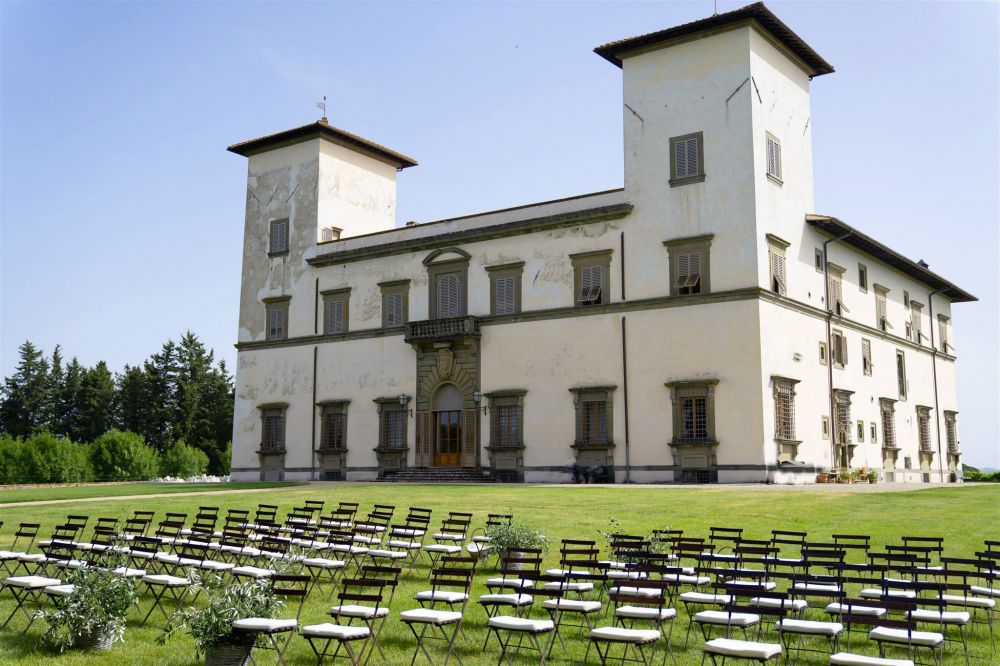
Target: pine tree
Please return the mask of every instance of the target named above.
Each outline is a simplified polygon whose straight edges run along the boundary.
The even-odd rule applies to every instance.
[[[81,418],[83,394],[83,380],[86,370],[74,356],[66,366],[62,385],[59,390],[56,402],[57,408],[52,427],[54,432],[65,435],[74,441],[81,441]]]
[[[151,433],[151,406],[146,402],[149,391],[148,378],[143,368],[126,365],[121,373],[116,375],[116,381],[114,405],[114,423],[118,429],[137,433],[148,439]]]
[[[62,434],[57,429],[61,393],[65,379],[61,350],[61,346],[57,344],[54,348],[49,366],[48,386],[46,393],[46,401],[43,422],[45,429],[56,434]]]
[[[146,402],[148,406],[148,415],[149,431],[146,436],[148,443],[162,453],[176,437],[174,433],[177,410],[177,377],[178,373],[177,356],[177,346],[169,339],[163,346],[160,353],[152,355],[144,364],[144,370],[147,377],[147,389]]]
[[[95,367],[86,371],[83,377],[80,422],[80,436],[85,441],[93,441],[112,428],[112,412],[115,393],[115,387],[112,375],[104,361],[99,361]]]
[[[0,392],[2,399],[0,403],[0,429],[13,436],[26,436],[39,431],[44,428],[45,414],[49,391],[49,366],[41,351],[29,341],[25,341],[18,349],[20,359],[14,374],[4,379],[4,384]]]

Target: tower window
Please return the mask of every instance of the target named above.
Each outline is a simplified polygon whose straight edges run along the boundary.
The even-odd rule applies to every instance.
[[[690,134],[674,137],[669,140],[670,152],[670,186],[674,186],[703,181],[705,177],[704,166],[704,156],[703,135],[702,131]]]

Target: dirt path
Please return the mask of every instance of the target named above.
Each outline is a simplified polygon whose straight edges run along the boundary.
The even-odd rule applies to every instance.
[[[293,485],[274,488],[250,488],[226,490],[193,491],[187,492],[144,494],[102,497],[78,498],[16,502],[0,504],[0,510],[11,507],[50,505],[84,502],[113,501],[183,497],[245,493],[273,492],[284,490],[294,490],[306,487],[305,485]]]

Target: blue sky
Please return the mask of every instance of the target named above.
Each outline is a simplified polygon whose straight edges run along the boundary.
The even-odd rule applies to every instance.
[[[398,220],[429,220],[622,186],[620,71],[590,52],[599,44],[711,15],[712,0],[694,2],[592,3],[0,3],[0,372],[14,368],[17,345],[28,338],[50,351],[57,342],[88,365],[104,358],[114,369],[143,360],[168,338],[192,329],[223,358],[234,361],[246,161],[223,150],[230,143],[313,121],[315,100],[327,94],[330,122],[417,158],[422,165],[400,174]],[[770,2],[768,6],[838,69],[812,84],[817,212],[836,215],[975,293],[981,302],[955,306],[954,331],[959,358],[960,428],[966,463],[1000,466],[998,435],[998,277],[1000,4],[991,3]],[[720,12],[746,4],[719,0]]]

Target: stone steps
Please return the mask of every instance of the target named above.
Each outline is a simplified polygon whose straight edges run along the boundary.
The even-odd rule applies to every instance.
[[[379,481],[403,483],[491,483],[495,482],[488,469],[478,468],[408,468],[394,473],[388,473]]]

